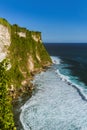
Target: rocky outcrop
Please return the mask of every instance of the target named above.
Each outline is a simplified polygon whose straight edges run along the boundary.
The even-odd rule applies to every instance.
[[[41,37],[34,34],[32,34],[32,38],[37,42],[39,41],[42,42]]]
[[[22,37],[26,38],[26,33],[22,32],[18,32],[18,34],[21,38]]]

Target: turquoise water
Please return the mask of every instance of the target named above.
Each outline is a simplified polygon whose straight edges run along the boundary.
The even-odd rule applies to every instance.
[[[60,63],[57,65],[56,66],[57,72],[60,76],[62,79],[63,80],[69,83],[74,86],[78,89],[79,89],[80,93],[84,96],[85,99],[87,99],[87,87],[85,83],[79,80],[79,77],[72,75],[72,70],[68,68],[72,66],[71,65],[64,63],[63,60],[60,59]],[[59,58],[58,57],[58,59],[59,59]]]
[[[59,69],[60,69],[61,73],[65,75],[65,73],[68,73],[70,78],[72,75],[73,77],[72,76],[73,80],[75,77],[75,83],[76,81],[77,83],[76,78],[80,81],[81,84],[81,82],[85,84],[87,87],[87,44],[74,44],[76,43],[72,44],[71,43],[69,44],[56,44],[52,43],[54,44],[45,44],[46,48],[50,54],[50,55],[55,56],[60,58],[61,60],[62,61]]]
[[[76,43],[72,44],[71,43],[69,44],[57,44],[51,43],[53,44],[45,44],[46,47],[49,53],[54,56],[60,58],[60,64],[57,66],[56,64],[56,68],[58,69],[58,74],[59,72],[62,78],[62,80],[66,79],[67,80],[73,85],[75,85],[76,89],[77,87],[81,93],[81,94],[85,96],[86,99],[87,97],[87,44],[80,44],[82,43],[74,44]]]

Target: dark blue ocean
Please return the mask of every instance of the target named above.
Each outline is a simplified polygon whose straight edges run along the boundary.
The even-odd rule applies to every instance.
[[[53,56],[59,57],[61,60],[61,62],[59,66],[58,64],[58,69],[61,74],[65,76],[68,76],[69,80],[74,84],[78,86],[83,89],[84,94],[87,94],[87,89],[86,91],[87,87],[87,44],[85,43],[80,43],[80,44],[78,43],[74,44],[76,43],[71,44],[73,43],[64,43],[58,44],[60,43],[56,44],[58,43],[46,43],[45,46],[50,55]]]

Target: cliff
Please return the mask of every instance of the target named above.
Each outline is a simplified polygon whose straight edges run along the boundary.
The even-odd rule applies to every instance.
[[[28,89],[30,85],[30,79],[32,79],[32,77],[36,72],[40,72],[42,70],[47,66],[51,65],[52,63],[51,59],[44,46],[42,43],[41,37],[41,33],[39,32],[30,31],[25,28],[20,27],[17,25],[16,24],[14,25],[9,24],[5,19],[0,18],[0,68],[1,72],[0,77],[0,89],[2,90],[0,93],[1,100],[0,103],[0,109],[2,110],[2,114],[4,109],[7,109],[4,113],[4,116],[3,113],[1,118],[0,116],[0,121],[1,127],[0,129],[4,130],[13,129],[14,124],[12,120],[13,116],[12,114],[9,115],[10,110],[11,112],[11,108],[10,104],[13,98],[17,97],[21,93],[25,91],[25,87],[28,91]],[[8,118],[6,117],[5,112],[7,113],[8,117]],[[4,108],[7,106],[4,106],[8,103],[7,108]],[[10,108],[8,107],[9,105],[10,107]],[[10,120],[10,121],[7,120],[11,119]],[[3,121],[6,120],[6,122]],[[14,129],[16,129],[15,126]],[[2,100],[5,99],[7,100]],[[4,96],[3,94],[4,92]],[[2,118],[3,117],[5,118]]]
[[[8,75],[10,76],[11,80],[11,84],[16,86],[16,87],[18,86],[27,84],[28,80],[33,74],[34,73],[41,70],[46,66],[48,66],[52,63],[50,58],[47,52],[42,43],[41,37],[41,33],[39,32],[30,31],[25,28],[22,28],[15,24],[16,25],[11,25],[4,19],[0,19],[0,61],[4,61],[2,60],[7,59],[8,68]]]

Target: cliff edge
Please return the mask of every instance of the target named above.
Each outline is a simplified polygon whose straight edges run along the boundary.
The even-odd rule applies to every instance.
[[[37,72],[39,72],[45,68],[46,67],[52,64],[52,63],[51,59],[44,46],[42,43],[41,36],[41,32],[36,32],[28,30],[25,28],[20,27],[16,24],[13,25],[9,24],[7,20],[0,18],[0,90],[1,88],[0,95],[1,98],[0,103],[0,109],[2,114],[0,118],[0,122],[1,126],[0,130],[6,130],[10,129],[11,130],[16,129],[14,126],[13,116],[11,112],[11,104],[12,98],[16,98],[20,93],[25,91],[25,88],[28,89],[30,85],[30,80],[31,80],[33,75]],[[6,105],[7,103],[7,107]]]

